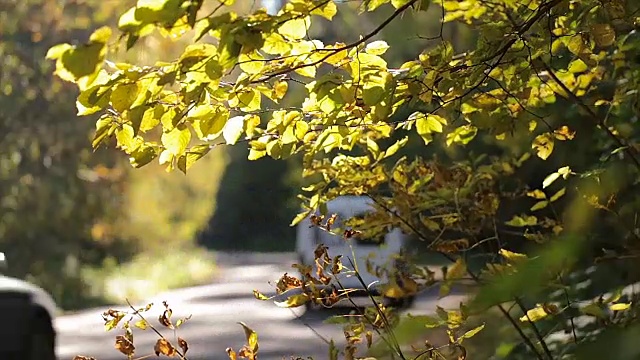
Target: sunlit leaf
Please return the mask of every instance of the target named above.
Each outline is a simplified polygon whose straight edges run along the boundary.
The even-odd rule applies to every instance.
[[[275,303],[278,307],[289,308],[298,307],[303,305],[309,301],[310,301],[310,299],[308,295],[303,293],[301,294],[297,294],[290,296],[283,301],[275,301]]]

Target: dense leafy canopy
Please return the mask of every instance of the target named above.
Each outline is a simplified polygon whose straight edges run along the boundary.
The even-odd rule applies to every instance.
[[[98,28],[83,45],[61,44],[51,48],[46,57],[56,61],[56,75],[79,86],[78,115],[100,114],[92,144],[95,148],[114,140],[136,168],[155,160],[170,170],[186,172],[216,145],[249,145],[249,159],[302,157],[302,175],[309,180],[303,198],[305,209],[293,222],[303,221],[332,198],[349,194],[370,196],[379,210],[350,224],[372,236],[394,225],[419,238],[427,248],[440,253],[454,262],[444,277],[442,296],[446,295],[452,283],[465,276],[486,285],[472,304],[474,310],[495,306],[509,318],[525,345],[512,350],[542,359],[580,350],[599,330],[631,325],[635,308],[614,295],[594,302],[574,283],[565,280],[596,263],[598,271],[626,271],[617,286],[637,280],[637,267],[628,261],[639,256],[638,194],[640,163],[639,90],[640,37],[637,32],[640,4],[619,0],[444,1],[406,0],[374,0],[355,2],[320,0],[291,0],[274,16],[261,9],[242,15],[228,8],[234,1],[141,0],[119,18],[118,29]],[[424,10],[441,13],[442,23],[456,22],[477,31],[477,42],[471,49],[457,49],[442,34],[418,34],[431,42],[419,55],[393,67],[384,57],[392,45],[377,35],[390,23]],[[112,47],[135,48],[140,40],[156,32],[169,38],[192,36],[192,41],[178,58],[145,66],[110,61]],[[341,8],[355,6],[362,12],[386,12],[387,16],[356,41],[324,43],[313,37],[313,26],[339,18]],[[451,348],[464,350],[461,344],[483,328],[461,331],[469,313],[464,305],[456,312],[440,311],[436,326],[448,327]],[[544,337],[569,319],[574,330],[570,345],[549,348]],[[577,336],[573,319],[581,313],[600,319],[596,328],[586,326]],[[492,259],[482,271],[474,271],[466,262],[478,251]],[[420,287],[433,284],[434,276],[419,276],[419,268],[409,271]],[[296,307],[312,299],[308,293],[293,296],[283,304]],[[302,286],[302,280],[284,276],[284,290]],[[315,279],[308,271],[304,281],[323,283],[324,268]],[[504,302],[514,302],[520,313],[513,319]],[[315,225],[330,228],[333,221],[314,217]],[[539,252],[535,257],[519,253],[530,248]],[[279,104],[304,92],[304,99]],[[347,239],[355,234],[353,229],[342,229]],[[563,288],[562,297],[552,292]],[[398,283],[389,288],[397,293]]]

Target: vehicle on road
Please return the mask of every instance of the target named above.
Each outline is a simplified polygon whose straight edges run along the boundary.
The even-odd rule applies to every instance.
[[[53,320],[57,312],[57,307],[51,296],[41,288],[28,282],[0,274],[0,314],[2,314],[2,324],[0,324],[0,360],[56,360],[55,346],[56,334],[53,325]],[[7,265],[4,254],[0,252],[0,268],[6,271]]]
[[[301,265],[307,265],[315,266],[314,250],[321,244],[327,247],[330,258],[342,254],[342,264],[351,270],[356,266],[361,279],[353,275],[353,271],[348,271],[332,278],[331,286],[350,290],[351,297],[355,298],[360,304],[364,301],[370,303],[370,299],[362,299],[369,294],[379,296],[378,286],[386,282],[386,274],[379,277],[374,273],[367,271],[367,261],[371,267],[383,267],[391,272],[395,270],[396,260],[406,245],[408,238],[400,229],[396,228],[389,229],[381,239],[367,239],[357,235],[347,240],[342,234],[326,231],[317,226],[313,226],[309,221],[302,221],[297,225],[296,250]],[[344,221],[353,218],[361,217],[374,210],[374,204],[372,199],[362,196],[342,196],[327,202],[327,216],[337,215],[333,228],[344,230]],[[384,302],[388,305],[398,308],[410,306],[413,301],[413,295],[401,298],[383,298]],[[307,310],[312,310],[319,307],[315,304],[308,302]],[[350,301],[346,304],[343,300],[339,305],[354,305]]]

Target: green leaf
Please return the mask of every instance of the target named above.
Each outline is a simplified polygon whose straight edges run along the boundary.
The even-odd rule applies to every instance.
[[[96,122],[96,130],[92,142],[92,146],[95,150],[104,140],[110,136],[111,132],[117,128],[117,124],[114,123],[112,118],[107,115],[102,115]]]
[[[177,162],[177,166],[182,172],[186,174],[189,169],[199,160],[203,157],[211,150],[211,146],[204,144],[198,145],[192,147],[186,152],[182,155],[180,155]]]
[[[447,147],[454,143],[458,143],[464,145],[468,144],[475,137],[477,133],[477,127],[470,125],[464,125],[457,128],[446,136],[446,141]]]
[[[158,155],[157,148],[144,144],[143,144],[130,154],[129,160],[131,165],[136,168],[139,168],[149,163],[155,159]]]
[[[517,216],[517,215],[504,224],[515,227],[521,227],[532,226],[537,225],[538,221],[538,219],[534,216]]]
[[[462,343],[464,339],[468,339],[471,338],[477,334],[484,329],[485,325],[486,324],[483,324],[479,326],[466,332],[458,339],[458,343]]]
[[[161,141],[167,151],[175,156],[179,156],[183,154],[187,147],[191,139],[191,133],[186,126],[181,124],[177,126],[172,130],[168,132],[163,133],[161,137]]]
[[[596,46],[601,47],[607,47],[611,46],[615,44],[616,36],[615,30],[610,24],[603,23],[599,24],[595,24],[591,25],[590,32],[592,37],[595,42]]]
[[[606,313],[605,312],[601,306],[595,303],[592,303],[580,308],[580,312],[584,313],[584,314],[593,316],[599,318],[603,319],[607,317]]]
[[[138,93],[140,90],[138,83],[134,82],[135,83],[129,83],[119,84],[115,86],[111,94],[110,100],[113,108],[117,111],[121,113],[130,108],[133,104],[138,96]]]
[[[129,153],[135,149],[137,144],[134,138],[134,130],[132,126],[128,124],[123,124],[121,127],[117,128],[115,132],[118,146],[124,150],[125,152]]]
[[[363,90],[363,98],[365,105],[373,106],[381,102],[390,92],[393,86],[393,77],[389,72],[383,71],[373,73],[369,73],[364,77]]]
[[[197,136],[202,140],[209,141],[216,139],[222,133],[229,118],[229,111],[221,107],[214,107],[203,105],[194,109],[194,111],[189,113],[188,118],[195,119],[193,126]]]
[[[530,211],[535,211],[543,209],[547,207],[549,203],[549,201],[543,200],[544,201],[540,201],[533,205],[530,209]]]
[[[415,112],[409,116],[408,121],[415,121],[417,133],[421,136],[426,146],[428,144],[432,141],[432,136],[431,134],[435,132],[439,133],[443,131],[443,125],[447,125],[447,120],[437,115],[432,114],[426,115],[420,112]]]
[[[549,201],[551,202],[555,202],[556,201],[565,194],[566,190],[567,189],[563,187],[562,189],[561,189],[552,196],[551,197]]]
[[[229,119],[224,126],[223,131],[223,136],[227,144],[232,145],[238,141],[242,135],[244,131],[244,116],[236,116]]]
[[[63,44],[57,47],[51,48],[48,54],[51,59],[56,59],[56,67],[55,74],[62,79],[71,82],[76,82],[82,91],[89,84],[90,78],[98,73],[101,64],[104,59],[106,52],[106,43],[111,34],[111,30],[107,27],[101,27],[91,35],[89,43],[85,45],[73,46]]]

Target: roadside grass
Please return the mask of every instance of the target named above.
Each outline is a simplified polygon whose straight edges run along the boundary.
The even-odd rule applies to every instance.
[[[91,295],[102,298],[110,304],[121,304],[127,299],[134,302],[143,300],[154,294],[183,287],[202,285],[211,282],[216,272],[215,258],[214,254],[201,248],[192,247],[188,248],[175,248],[164,251],[151,251],[138,254],[131,261],[121,264],[116,264],[113,260],[105,262],[102,267],[84,269],[83,276],[85,280],[91,287]]]

